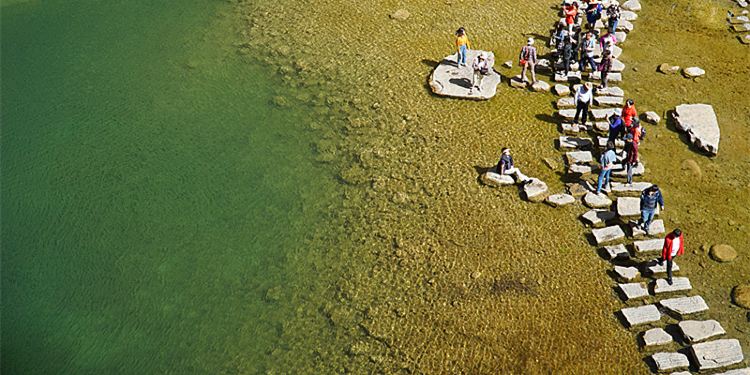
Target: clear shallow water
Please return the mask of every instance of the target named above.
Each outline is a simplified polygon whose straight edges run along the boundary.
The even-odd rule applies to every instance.
[[[286,284],[314,283],[315,276],[300,265],[315,255],[307,240],[321,223],[323,214],[336,195],[336,182],[311,161],[310,136],[305,130],[308,117],[307,108],[272,106],[274,96],[282,94],[268,69],[240,62],[231,43],[237,28],[224,2],[195,0],[189,2],[19,1],[2,2],[2,373],[11,374],[94,373],[220,373],[255,372],[278,343],[279,318],[294,307],[267,290]]]

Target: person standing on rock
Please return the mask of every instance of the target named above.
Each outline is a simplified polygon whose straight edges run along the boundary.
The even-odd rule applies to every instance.
[[[522,48],[519,55],[519,62],[522,67],[522,72],[521,74],[523,82],[528,82],[526,75],[527,67],[529,71],[530,70],[532,78],[532,83],[536,83],[535,68],[537,61],[537,50],[534,46],[534,39],[530,37],[527,41],[527,45]]]
[[[620,17],[620,7],[618,1],[612,1],[608,7],[606,11],[607,15],[607,19],[608,29],[609,33],[614,34],[616,30],[619,23]]]
[[[510,148],[503,148],[501,151],[501,157],[496,167],[499,174],[503,175],[507,175],[514,176],[517,183],[526,183],[531,180],[525,175],[517,168],[515,167],[513,159],[510,153]]]
[[[486,52],[481,52],[474,60],[472,64],[472,68],[474,73],[473,76],[472,88],[469,94],[471,95],[474,88],[481,92],[481,83],[485,75],[489,74],[489,70],[490,68],[488,60],[488,56]]]
[[[590,30],[595,30],[596,22],[600,19],[601,15],[602,7],[601,3],[597,0],[591,0],[588,4],[586,11],[586,16],[588,28]]]
[[[617,43],[617,39],[613,33],[611,33],[607,32],[606,34],[602,35],[599,39],[599,44],[602,51],[609,51],[611,55],[614,51],[614,47]]]
[[[578,15],[578,6],[577,2],[570,3],[566,1],[567,6],[566,4],[563,8],[564,13],[565,17],[565,22],[567,25],[569,34],[572,34],[574,24],[576,23],[576,19]]]
[[[633,121],[633,119],[637,119],[638,115],[634,103],[633,99],[628,99],[625,104],[621,112],[621,116],[625,124],[627,130],[629,130]]]
[[[464,27],[460,27],[455,33],[456,37],[456,40],[455,44],[457,49],[457,64],[460,68],[460,66],[466,66],[467,53],[471,46],[470,42],[466,34]]]
[[[641,213],[641,221],[640,225],[642,230],[646,231],[646,234],[650,234],[650,225],[654,217],[657,206],[658,204],[663,212],[664,208],[665,210],[663,197],[657,185],[652,185],[641,193],[640,203]]]
[[[571,64],[575,58],[574,54],[575,49],[572,43],[572,39],[566,36],[562,49],[563,70],[566,77],[567,77],[571,68]]]
[[[605,49],[602,54],[602,58],[599,66],[599,70],[601,74],[601,83],[597,88],[601,89],[607,88],[608,84],[608,75],[612,67],[612,60],[610,51]]]
[[[594,60],[595,40],[593,36],[593,33],[589,31],[586,35],[585,39],[582,41],[580,58],[580,68],[581,72],[585,71],[586,65],[589,64],[593,72],[597,70],[597,65]]]
[[[601,194],[603,186],[607,186],[606,190],[609,191],[610,179],[611,171],[614,166],[616,161],[615,146],[613,142],[607,142],[606,146],[606,150],[600,158],[600,166],[601,170],[598,178],[596,194]]]
[[[625,143],[624,149],[626,154],[625,158],[623,159],[623,163],[626,169],[627,173],[627,184],[632,185],[633,168],[637,165],[638,161],[638,144],[634,142],[633,135],[631,134],[627,134],[624,139]]]
[[[588,119],[588,115],[589,109],[593,102],[593,92],[590,82],[586,82],[577,89],[574,98],[576,105],[576,112],[573,120],[573,124],[576,125],[580,124],[585,125]],[[579,124],[579,117],[582,120]]]
[[[678,227],[665,237],[664,243],[661,256],[659,263],[661,266],[665,260],[667,264],[667,282],[670,286],[673,284],[672,277],[673,259],[678,256],[682,256],[684,253],[684,235]]]

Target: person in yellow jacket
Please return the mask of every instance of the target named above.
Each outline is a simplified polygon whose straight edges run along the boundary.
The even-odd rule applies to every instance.
[[[464,27],[460,27],[455,33],[456,37],[457,59],[457,66],[467,66],[466,62],[468,50],[471,46],[470,42],[466,34]]]

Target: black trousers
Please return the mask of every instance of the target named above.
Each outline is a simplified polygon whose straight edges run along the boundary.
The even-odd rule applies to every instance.
[[[667,264],[667,272],[668,280],[672,280],[672,273],[673,261],[672,259],[668,259],[666,260]]]
[[[581,124],[585,124],[587,122],[588,118],[589,106],[589,102],[585,102],[579,101],[576,104],[576,112],[574,118],[574,123],[578,123],[579,117],[582,112],[582,120]]]

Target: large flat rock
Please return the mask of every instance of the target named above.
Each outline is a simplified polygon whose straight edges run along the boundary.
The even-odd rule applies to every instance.
[[[658,239],[640,240],[633,242],[636,253],[638,254],[656,251],[661,251],[663,247],[664,242],[664,238],[656,238]]]
[[[554,207],[558,207],[568,205],[574,203],[576,199],[572,195],[559,193],[560,194],[556,194],[550,195],[545,199],[545,202]]]
[[[592,233],[596,241],[597,245],[617,241],[622,239],[626,236],[619,225],[609,226],[609,227],[593,229]]]
[[[715,155],[718,153],[720,137],[720,131],[716,115],[711,105],[703,104],[685,104],[676,106],[675,113],[675,123],[677,128],[682,131],[687,133],[691,143],[702,150],[710,154]]]
[[[616,164],[612,170],[611,175],[617,177],[627,177],[627,170],[620,164]],[[633,176],[642,176],[645,172],[645,166],[643,162],[638,162],[633,168],[632,172]]]
[[[567,136],[559,136],[559,144],[560,148],[565,149],[585,149],[590,148],[593,144],[591,138],[583,138]]]
[[[624,103],[624,98],[615,96],[596,96],[594,100],[595,105],[602,107],[611,107],[622,106]]]
[[[597,194],[594,192],[590,192],[583,196],[583,200],[584,204],[589,207],[596,209],[609,208],[612,204],[612,200],[604,194]]]
[[[497,86],[501,81],[501,76],[492,68],[488,75],[484,76],[479,89],[472,89],[473,77],[473,71],[471,64],[479,53],[484,52],[477,50],[469,50],[467,54],[467,62],[469,66],[457,67],[457,54],[451,55],[443,59],[433,72],[430,78],[430,86],[433,92],[438,95],[459,98],[479,100],[486,100],[492,98],[496,94]],[[492,60],[494,60],[494,54],[487,52]]]
[[[624,97],[624,90],[618,87],[610,86],[606,87],[608,88],[599,88],[595,89],[595,93],[598,95],[605,96],[611,96]]]
[[[542,181],[536,178],[531,178],[531,181],[523,185],[523,191],[526,199],[532,202],[541,202],[547,197],[548,193],[548,188],[546,184]]]
[[[608,119],[612,114],[616,114],[620,115],[621,113],[621,108],[599,108],[597,109],[593,109],[591,110],[591,114],[593,115],[596,120],[601,120]]]
[[[592,153],[589,151],[574,151],[566,153],[566,158],[569,164],[586,164],[590,163],[594,161]]]
[[[744,357],[739,341],[736,339],[720,339],[718,340],[691,345],[690,351],[697,364],[700,371],[725,367],[742,362]]]
[[[649,235],[656,235],[665,233],[665,229],[663,220],[653,220],[649,226]],[[648,234],[638,226],[630,226],[631,230],[631,237],[635,238],[639,238],[643,237]]]
[[[634,282],[636,283],[630,283],[618,284],[618,287],[627,300],[640,299],[648,297],[649,293],[645,283]]]
[[[661,320],[661,314],[656,306],[652,304],[635,307],[624,308],[620,311],[628,325],[630,327],[657,322]]]
[[[562,74],[555,74],[554,79],[555,82],[568,82],[572,83],[581,81],[581,72],[579,71],[569,71],[568,75]]]
[[[673,340],[672,336],[667,333],[663,328],[653,328],[648,330],[643,333],[642,338],[644,346],[648,347],[664,345],[671,343]]]
[[[621,72],[610,72],[607,77],[608,77],[608,82],[622,82],[623,78]],[[601,79],[601,72],[597,71],[596,71],[589,74],[588,77],[589,80],[600,81]]]
[[[655,362],[657,369],[661,372],[681,369],[688,368],[690,364],[687,356],[683,354],[674,352],[660,352],[652,355],[651,358]]]
[[[623,244],[604,246],[604,250],[608,256],[610,260],[616,260],[629,259],[630,255],[626,248]]]
[[[484,173],[481,177],[481,181],[486,185],[496,187],[511,185],[514,185],[516,182],[512,176],[506,175],[501,175],[492,171]]]
[[[612,182],[612,192],[617,195],[628,196],[637,196],[639,197],[643,190],[653,185],[652,183],[648,182],[634,182],[631,184],[622,183],[618,182]]]
[[[630,197],[619,197],[616,202],[617,214],[621,217],[629,217],[640,216],[641,212],[640,207],[640,198]]]
[[[714,320],[706,320],[702,321],[692,320],[687,320],[677,323],[683,335],[688,342],[693,343],[701,342],[718,336],[724,335],[726,332],[718,321]]]
[[[645,271],[648,275],[653,276],[663,274],[667,272],[667,262],[665,261],[660,264],[658,260],[651,260],[644,264]],[[680,269],[677,263],[673,260],[672,269],[673,273],[677,273]]]
[[[616,213],[612,211],[603,209],[593,209],[588,211],[581,216],[584,221],[594,227],[600,227],[604,226],[606,222],[611,220],[616,217]]]
[[[640,277],[640,272],[636,267],[614,266],[613,270],[619,278],[627,281],[631,281]],[[621,245],[623,250],[625,247]]]
[[[693,296],[691,297],[682,297],[666,299],[660,301],[659,304],[668,310],[682,317],[692,314],[707,311],[709,308],[701,296]]]
[[[659,294],[679,292],[690,291],[692,288],[690,281],[687,277],[674,277],[672,285],[669,284],[666,279],[658,279],[654,281],[654,293],[658,295]]]
[[[556,108],[560,109],[569,108],[574,108],[576,107],[575,98],[571,96],[565,96],[567,97],[562,97],[557,100],[556,104]]]

